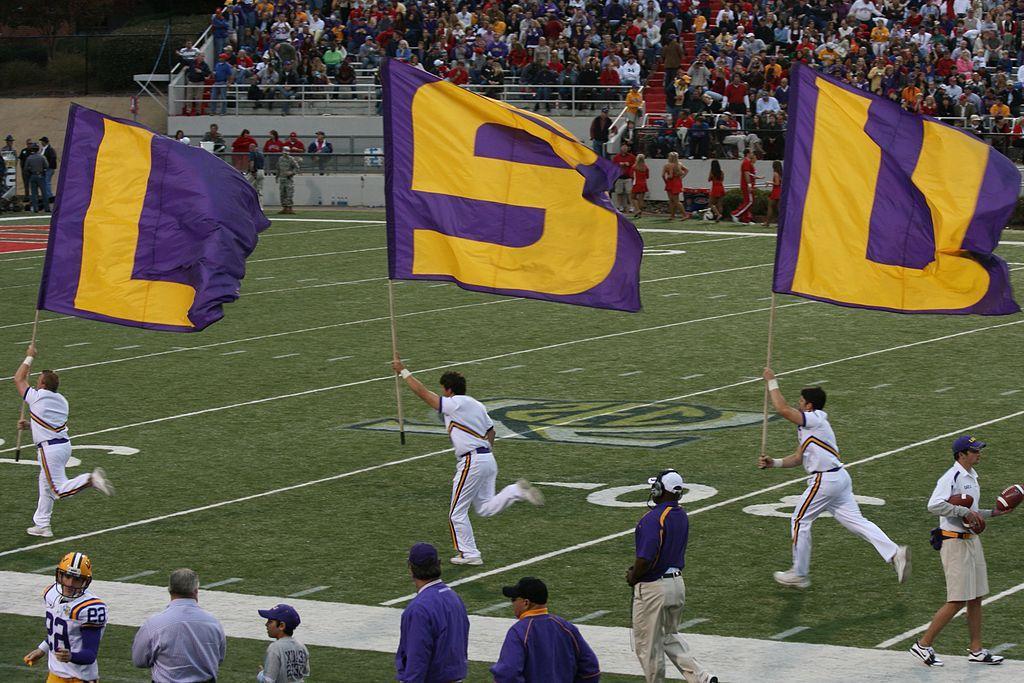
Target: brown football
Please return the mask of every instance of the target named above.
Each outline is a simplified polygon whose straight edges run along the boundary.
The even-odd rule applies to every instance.
[[[980,534],[984,531],[986,527],[986,523],[984,518],[979,516],[978,518],[978,522],[976,525],[972,525],[966,517],[964,518],[963,522],[966,527],[976,534]]]
[[[948,498],[948,503],[969,508],[973,505],[973,497],[969,495],[955,494]]]
[[[996,501],[996,508],[1002,512],[1014,509],[1024,500],[1024,487],[1020,484],[1014,484],[1001,492]]]

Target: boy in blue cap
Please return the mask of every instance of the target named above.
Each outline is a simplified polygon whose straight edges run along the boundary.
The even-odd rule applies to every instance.
[[[291,606],[286,604],[279,604],[270,609],[257,611],[259,615],[267,619],[266,626],[267,634],[275,640],[268,647],[264,662],[257,676],[258,683],[289,683],[302,682],[310,674],[308,650],[304,645],[293,637],[294,629],[300,625],[299,613]]]

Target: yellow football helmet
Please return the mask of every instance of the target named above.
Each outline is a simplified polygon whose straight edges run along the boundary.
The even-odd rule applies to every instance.
[[[62,558],[55,571],[55,578],[58,590],[63,597],[71,599],[79,597],[85,593],[92,580],[92,566],[90,558],[81,552],[69,552]]]

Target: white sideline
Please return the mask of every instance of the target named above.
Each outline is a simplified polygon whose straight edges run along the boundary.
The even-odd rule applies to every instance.
[[[352,325],[386,321],[389,317],[383,316],[314,327],[243,338],[190,347],[179,347],[169,350],[57,368],[58,372],[120,363],[182,352],[216,347],[225,345],[317,331]],[[436,313],[476,306],[494,305],[527,300],[520,297],[503,297],[486,301],[400,314],[395,317],[405,317]],[[655,283],[665,280],[705,276],[744,270],[773,265],[769,263],[667,277],[641,281],[641,284]],[[385,277],[314,285],[310,287],[322,287],[352,284],[387,280]],[[250,293],[248,296],[307,288],[296,287],[274,290],[267,290]],[[73,319],[74,315],[43,320],[39,322]],[[29,325],[33,323],[18,323],[6,327]],[[11,380],[13,376],[0,377],[0,381]]]
[[[318,484],[343,479],[356,475],[437,455],[452,452],[452,447],[407,458],[387,462],[322,478],[225,501],[206,505],[82,534],[0,552],[0,557],[23,552],[37,548],[133,527],[263,497]],[[991,326],[954,334],[892,347],[862,354],[777,373],[780,377],[864,357],[947,339],[953,337],[989,330]],[[714,388],[696,391],[647,403],[639,407],[644,407],[710,393],[762,380],[750,379]],[[590,415],[528,430],[522,433],[541,431],[554,427],[569,425],[580,420],[611,415],[625,410],[637,408],[633,403],[626,407],[608,411],[596,416]],[[521,434],[503,436],[498,439],[510,438]],[[1012,323],[1008,323],[991,327],[1002,327]],[[780,487],[790,484],[786,481]],[[137,424],[121,428],[138,426]]]
[[[794,683],[911,682],[934,680],[936,675],[907,653],[848,647],[721,636],[686,634],[686,639],[700,659],[724,682],[789,681]],[[267,641],[264,623],[256,611],[286,601],[298,610],[303,621],[297,634],[306,645],[375,652],[394,653],[398,646],[401,609],[268,595],[264,596],[200,588],[200,604],[216,616],[229,637]],[[110,624],[134,628],[166,607],[168,597],[165,587],[95,580],[90,589],[109,605]],[[640,675],[639,663],[631,650],[629,628],[581,624],[578,628],[597,655],[604,674]],[[48,579],[36,575],[2,570],[0,574],[0,612],[37,618],[42,622],[39,595]],[[495,662],[506,633],[514,619],[471,614],[468,659],[480,662]],[[984,670],[984,683],[1009,683],[1024,678],[1024,662],[1009,660],[1002,666]],[[965,657],[945,657],[941,680],[963,680],[971,671]],[[317,675],[316,660],[312,661],[315,680],[327,675],[322,667]],[[669,665],[668,677],[677,681],[682,677]]]
[[[365,248],[350,250],[325,252],[265,258],[261,259],[250,259],[246,261],[246,264],[269,262],[276,261],[318,257],[336,255],[340,255],[387,250],[386,246]]]
[[[883,649],[888,648],[926,630],[930,624],[930,621],[920,626],[893,637],[876,645],[875,648]],[[984,606],[1024,590],[1024,582],[997,594],[986,598],[982,600],[982,605]],[[966,614],[966,609],[962,609],[953,617],[956,618]]]

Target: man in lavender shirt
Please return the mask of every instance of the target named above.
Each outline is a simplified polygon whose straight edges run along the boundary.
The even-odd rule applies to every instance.
[[[195,571],[183,567],[172,572],[169,581],[170,603],[164,611],[147,619],[136,634],[132,647],[132,660],[136,667],[151,669],[151,678],[154,683],[205,683],[215,681],[226,652],[226,640],[224,631],[218,620],[197,604],[199,580]]]

